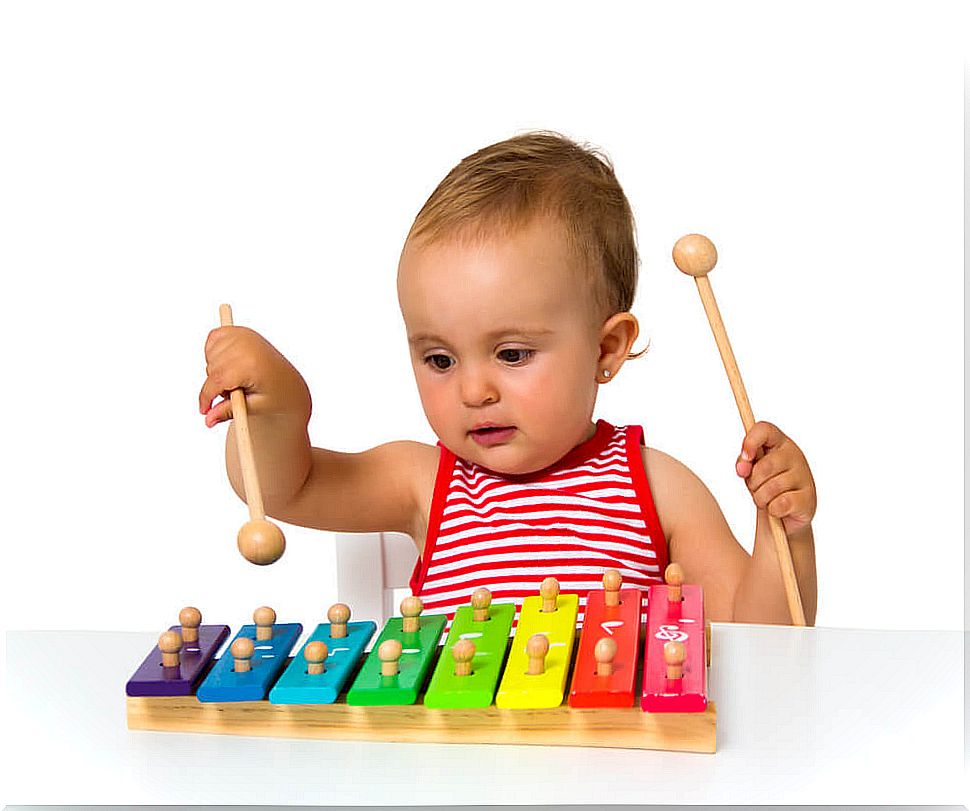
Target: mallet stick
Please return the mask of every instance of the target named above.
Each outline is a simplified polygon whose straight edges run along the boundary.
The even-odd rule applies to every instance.
[[[243,478],[244,491],[251,520],[241,527],[237,536],[237,546],[246,559],[258,565],[270,564],[279,559],[285,548],[285,539],[279,527],[266,519],[249,426],[245,395],[243,389],[234,389],[229,393],[235,430],[237,450]],[[233,326],[232,310],[229,304],[221,304],[219,310],[221,326]]]
[[[707,275],[715,266],[717,259],[716,248],[710,240],[700,234],[690,234],[679,239],[673,248],[673,258],[678,269],[694,278],[703,306],[711,327],[746,433],[753,427],[755,420],[732,348],[729,340]],[[769,525],[775,546],[793,625],[804,626],[806,621],[793,565],[788,539],[781,519],[768,515]]]

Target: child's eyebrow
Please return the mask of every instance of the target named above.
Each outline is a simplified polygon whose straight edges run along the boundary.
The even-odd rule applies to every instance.
[[[502,337],[511,336],[526,338],[536,338],[551,334],[553,330],[544,328],[532,329],[509,327],[491,331],[484,336],[488,340],[495,340]],[[434,333],[418,332],[408,338],[408,343],[413,346],[422,343],[438,343],[445,344],[449,342]]]

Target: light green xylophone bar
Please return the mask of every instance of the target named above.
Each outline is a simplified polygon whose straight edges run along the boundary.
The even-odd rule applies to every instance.
[[[474,610],[471,605],[458,608],[442,653],[425,696],[424,705],[435,708],[476,708],[489,706],[492,702],[501,672],[509,642],[509,635],[515,612],[515,604],[491,604],[489,608],[489,618],[476,623],[473,618]],[[460,639],[469,639],[475,646],[475,653],[471,663],[472,671],[470,675],[456,676],[452,648]]]

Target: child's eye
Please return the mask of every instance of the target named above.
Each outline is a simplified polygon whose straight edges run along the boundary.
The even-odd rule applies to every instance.
[[[534,355],[534,350],[517,348],[505,349],[499,351],[498,356],[503,362],[513,365],[518,365],[523,363]]]
[[[433,354],[424,358],[425,364],[429,365],[433,368],[439,371],[447,371],[454,363],[453,359],[446,355],[442,354]]]

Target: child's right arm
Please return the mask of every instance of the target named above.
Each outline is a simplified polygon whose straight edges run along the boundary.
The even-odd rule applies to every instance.
[[[199,405],[209,427],[233,418],[227,392],[240,387],[245,393],[255,457],[267,515],[287,523],[321,529],[346,532],[397,531],[411,535],[419,545],[423,542],[422,523],[438,461],[438,449],[418,442],[392,442],[361,453],[343,453],[311,447],[307,427],[312,408],[309,391],[301,375],[272,345],[256,332],[242,327],[219,327],[209,334],[205,347],[207,377],[199,394]],[[226,448],[227,473],[235,492],[245,498],[233,426],[229,427]],[[219,395],[227,399],[212,405]]]

